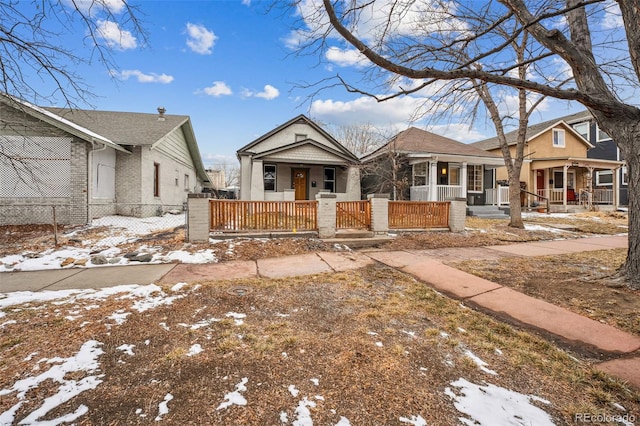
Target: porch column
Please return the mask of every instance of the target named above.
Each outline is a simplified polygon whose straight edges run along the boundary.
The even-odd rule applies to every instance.
[[[252,162],[250,156],[242,156],[241,159],[240,174],[240,200],[251,200],[251,191],[252,167]]]
[[[264,201],[264,181],[263,160],[254,160],[253,162],[251,180],[251,191],[250,200],[259,201]]]
[[[467,186],[468,182],[467,175],[467,164],[468,163],[464,162],[462,163],[460,179],[461,191],[460,197],[462,197],[466,198],[467,196]]]
[[[347,171],[346,194],[346,201],[356,201],[361,199],[360,169],[356,166],[349,166]]]
[[[620,182],[620,178],[619,174],[620,168],[616,168],[612,170],[613,178],[613,204],[614,210],[617,210],[619,206],[619,194]]]
[[[565,164],[563,167],[563,204],[565,212],[567,211],[567,183],[568,169],[570,166]]]
[[[437,160],[435,161],[429,161],[429,192],[427,201],[437,201]]]

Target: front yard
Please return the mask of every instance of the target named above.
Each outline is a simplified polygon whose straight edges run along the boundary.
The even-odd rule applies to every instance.
[[[595,359],[559,348],[530,332],[507,325],[443,296],[410,277],[391,268],[374,266],[355,271],[276,280],[262,279],[139,286],[123,286],[105,290],[0,294],[0,424],[64,424],[103,424],[340,425],[575,424],[583,414],[630,423],[640,415],[640,392],[592,368]],[[640,308],[640,294],[623,289],[606,287],[607,277],[625,257],[614,250],[559,258],[510,259],[493,263],[466,261],[453,265],[586,314],[638,334],[638,321],[631,312]],[[535,239],[578,237],[590,233],[624,233],[625,218],[603,215],[570,218],[535,215],[528,219],[528,230],[510,230],[503,221],[469,220],[464,234],[431,233],[398,237],[385,248],[423,249],[498,244]],[[179,230],[160,230],[116,246],[123,252],[151,249],[156,262],[171,258],[170,252],[199,253],[210,249],[216,262],[324,250],[346,250],[313,239],[216,241],[198,246],[184,244]],[[52,248],[47,236],[33,234],[20,240],[16,233],[0,254],[0,263],[17,254],[11,243],[36,255]],[[96,254],[96,245],[114,231],[95,228],[77,232],[70,246]],[[562,231],[548,225],[555,220],[575,223],[578,231]],[[51,251],[47,267],[61,267]],[[24,264],[13,258],[12,269]]]

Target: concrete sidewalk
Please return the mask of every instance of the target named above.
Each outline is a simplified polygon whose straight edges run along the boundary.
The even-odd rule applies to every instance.
[[[209,281],[256,277],[277,278],[353,270],[378,262],[408,273],[437,290],[454,298],[460,299],[482,311],[517,324],[534,329],[552,338],[594,354],[614,355],[617,359],[599,364],[598,368],[617,376],[640,388],[640,337],[630,334],[538,299],[444,265],[442,260],[463,259],[491,259],[513,256],[533,256],[566,254],[578,252],[627,247],[627,235],[526,243],[490,247],[429,250],[410,250],[388,251],[372,250],[357,252],[323,252],[250,261],[237,261],[214,264],[152,264],[133,266],[117,266],[26,272],[0,273],[0,293],[21,290],[32,291],[104,287],[125,284],[144,284],[153,283],[173,285],[178,282]]]

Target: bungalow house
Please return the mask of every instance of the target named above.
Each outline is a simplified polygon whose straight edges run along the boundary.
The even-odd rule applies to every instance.
[[[164,108],[158,108],[159,114],[64,109],[39,107],[6,95],[0,95],[0,218],[0,224],[51,223],[51,206],[56,206],[58,223],[84,224],[94,218],[115,214],[143,217],[160,214],[169,210],[181,210],[189,192],[199,192],[210,183],[202,163],[195,136],[188,116],[165,114]]]
[[[304,115],[299,115],[256,139],[236,152],[240,163],[240,200],[274,201],[313,200],[320,191],[335,193],[339,201],[360,200],[360,188],[359,159],[344,147],[323,129]]]
[[[585,132],[578,115],[543,122],[528,127],[524,153],[525,157],[520,178],[527,190],[538,195],[538,202],[548,198],[553,211],[568,211],[570,205],[582,202],[616,206],[619,204],[619,170],[624,165],[622,161],[594,158],[587,154],[595,148],[584,136]],[[475,147],[496,153],[501,152],[497,138],[492,138],[474,143]],[[513,155],[515,150],[517,130],[505,135]],[[496,180],[507,180],[506,168],[496,170]],[[593,176],[608,176],[607,185],[602,185],[603,182],[594,182]],[[574,119],[578,120],[572,125]]]
[[[440,201],[456,198],[465,198],[469,205],[485,205],[485,188],[494,188],[494,169],[505,165],[502,156],[414,127],[410,127],[396,135],[386,144],[362,158],[364,172],[363,191],[370,192],[391,192],[394,199],[409,199],[413,201]]]

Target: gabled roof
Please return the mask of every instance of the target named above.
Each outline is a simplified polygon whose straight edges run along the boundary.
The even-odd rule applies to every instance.
[[[580,139],[585,140],[577,132],[573,131],[572,124],[590,119],[593,116],[586,110],[581,112],[531,125],[527,129],[527,133],[526,140],[528,141],[550,129],[561,124],[562,123],[577,135],[578,135]],[[492,150],[500,147],[499,141],[497,137],[498,136],[470,144],[476,147],[485,150]],[[504,135],[506,138],[509,146],[515,145],[517,142],[517,129]],[[586,140],[584,141],[590,146],[591,146]]]
[[[304,124],[308,125],[321,134],[333,147],[333,149],[323,146],[321,147],[352,162],[360,162],[354,154],[341,144],[332,136],[322,128],[303,114],[301,114],[268,132],[236,151],[238,156],[245,155],[254,155],[253,148],[272,136],[295,124]],[[286,149],[303,144],[307,144],[312,143],[317,146],[322,146],[310,138],[305,140],[296,142],[295,141],[276,149],[281,150]]]
[[[132,153],[124,147],[129,146],[153,145],[163,140],[165,136],[182,126],[187,146],[195,166],[197,175],[203,182],[210,182],[203,165],[202,160],[189,116],[181,115],[163,115],[164,120],[159,120],[156,114],[108,111],[69,109],[50,107],[39,107],[5,94],[1,94],[0,100],[58,128],[88,142],[97,142],[102,143],[122,152]]]
[[[449,155],[465,157],[479,157],[495,159],[500,157],[487,151],[478,148],[470,144],[465,144],[455,140],[414,127],[411,127],[395,135],[389,142],[361,159],[364,161],[371,159],[383,154],[392,145],[395,152],[410,154],[434,154]]]

